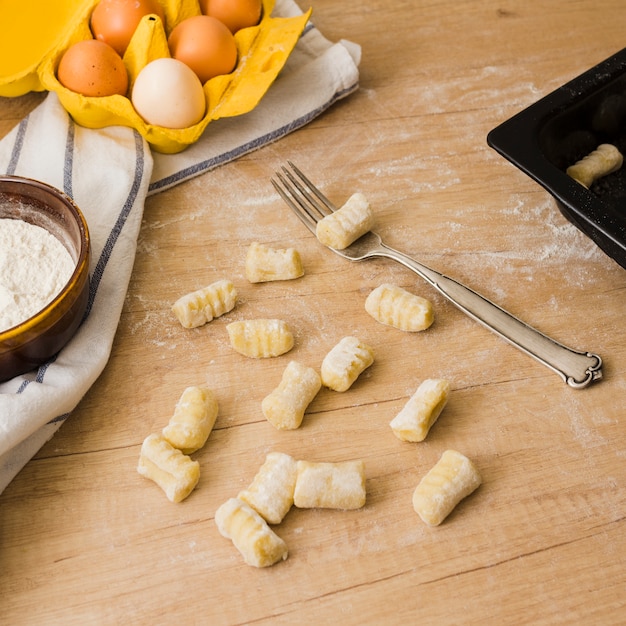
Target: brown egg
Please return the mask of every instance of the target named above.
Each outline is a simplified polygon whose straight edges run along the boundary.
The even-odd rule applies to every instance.
[[[92,12],[90,24],[92,32],[95,38],[111,45],[122,57],[141,19],[146,15],[157,14],[164,21],[164,12],[157,0],[100,0]]]
[[[225,24],[230,29],[233,34],[243,28],[254,26],[259,23],[261,16],[262,8],[262,4],[261,0],[200,0],[200,7],[203,14],[217,18]]]
[[[108,96],[116,94],[125,95],[128,88],[128,74],[121,57],[112,47],[98,40],[92,39],[78,42],[69,47],[61,58],[57,72],[57,78],[62,85],[75,92],[88,96]]]
[[[230,73],[236,66],[238,53],[234,37],[228,28],[221,22],[215,18],[203,15],[186,18],[173,29],[168,39],[168,44],[172,57],[188,65],[197,75],[203,84],[213,77]]]

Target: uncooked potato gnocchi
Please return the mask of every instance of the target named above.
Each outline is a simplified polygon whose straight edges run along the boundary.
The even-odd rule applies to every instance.
[[[291,350],[294,344],[294,337],[288,325],[281,319],[253,319],[233,322],[226,326],[231,345],[236,351],[245,356],[255,358],[265,358],[279,356]]]
[[[199,463],[172,446],[165,438],[157,434],[150,434],[144,441],[142,445],[137,470],[139,474],[155,482],[165,493],[168,499],[173,502],[180,502],[190,494],[198,483],[200,474]]]
[[[598,148],[571,166],[567,168],[566,174],[587,188],[591,186],[595,180],[618,170],[622,165],[623,161],[623,157],[618,148],[611,144],[600,144]]]
[[[304,272],[302,261],[299,253],[295,248],[277,249],[260,244],[254,241],[248,248],[245,265],[245,272],[247,280],[252,283],[295,279],[303,276]]]
[[[286,543],[269,527],[267,523],[254,509],[244,502],[236,498],[230,498],[218,508],[215,514],[215,521],[220,534],[226,538],[230,539],[241,554],[247,564],[257,567],[267,567],[288,557],[288,549]]]
[[[414,509],[425,523],[431,526],[437,526],[447,517],[461,500],[471,494],[482,482],[481,476],[472,462],[464,455],[454,450],[446,450],[438,461],[421,480],[414,492],[412,500]]]
[[[280,430],[291,430],[299,428],[302,422],[306,409],[318,393],[321,387],[321,377],[314,369],[292,360],[285,369],[278,387],[262,400],[261,408],[266,419],[275,427]]]
[[[214,426],[218,413],[218,403],[214,393],[209,388],[198,386],[192,386],[185,389],[176,405],[174,412],[169,422],[162,430],[163,437],[174,447],[178,448],[185,454],[191,454],[204,446]]]
[[[390,423],[393,433],[401,440],[411,442],[419,442],[425,439],[431,427],[436,421],[447,403],[450,390],[450,382],[443,379],[425,379],[399,413],[394,418]]]
[[[385,283],[374,289],[366,298],[365,307],[367,313],[380,323],[391,326],[404,331],[415,332],[424,330],[430,327],[434,320],[434,311],[431,302],[396,285]]]
[[[251,507],[270,524],[277,524],[281,522],[292,506],[294,501],[294,495],[297,473],[297,461],[287,454],[279,452],[271,452],[267,454],[265,462],[258,471],[250,485],[236,496]]]
[[[215,515],[216,526],[223,536],[231,539],[248,564],[258,567],[266,567],[288,557],[286,543],[274,533],[268,524],[279,524],[293,505],[302,508],[318,508],[351,510],[363,507],[366,502],[366,488],[365,465],[361,459],[336,463],[297,461],[287,454],[279,452],[271,452],[266,455],[266,459],[249,486],[241,491],[236,498],[231,498],[219,507]]]
[[[334,463],[330,462],[312,462],[300,460],[297,463],[297,476],[294,494],[294,505],[300,508],[358,509],[366,504],[366,489],[365,466],[362,460],[347,461]]]
[[[316,236],[321,243],[331,248],[340,250],[344,249],[371,229],[374,224],[374,216],[367,198],[361,193],[357,192],[351,196],[341,208],[326,216],[317,223],[316,230]]]
[[[172,305],[172,310],[184,328],[194,328],[202,325],[232,310],[237,302],[237,291],[231,281],[224,279],[215,282],[206,287],[182,296]]]
[[[349,336],[344,338],[327,353],[323,360],[321,367],[321,379],[324,386],[339,392],[347,391],[362,372],[374,362],[374,351],[372,347],[362,342],[357,337]]]

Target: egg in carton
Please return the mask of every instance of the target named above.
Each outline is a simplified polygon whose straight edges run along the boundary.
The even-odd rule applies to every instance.
[[[20,35],[21,27],[31,29],[31,44],[34,38],[39,44],[29,48],[21,67],[12,66],[7,60],[0,68],[0,96],[18,96],[30,91],[46,90],[55,92],[64,107],[78,124],[90,128],[120,125],[134,128],[145,138],[154,150],[164,153],[178,153],[200,138],[211,121],[248,113],[256,107],[282,69],[302,33],[311,13],[311,9],[301,15],[290,17],[272,17],[275,0],[262,0],[261,21],[255,26],[241,29],[234,34],[237,51],[237,64],[231,73],[212,77],[202,85],[207,108],[201,120],[189,127],[177,129],[147,123],[134,108],[129,96],[139,73],[152,60],[171,57],[167,36],[182,20],[202,14],[198,0],[158,0],[164,11],[164,21],[156,15],[148,15],[142,18],[122,58],[130,79],[127,94],[96,97],[85,96],[62,86],[57,74],[59,63],[67,49],[76,42],[94,38],[90,25],[91,15],[99,0],[88,0],[78,3],[74,0],[59,0],[58,4],[43,0],[28,0],[36,5],[27,13],[32,17],[28,23],[20,22],[19,9],[15,0],[10,0],[16,20],[6,20],[0,28],[0,38],[5,37],[0,49],[10,46],[13,50],[11,58],[15,57],[15,45],[27,47],[29,42]],[[50,41],[50,30],[54,31],[54,38]],[[33,60],[33,54],[41,56]]]

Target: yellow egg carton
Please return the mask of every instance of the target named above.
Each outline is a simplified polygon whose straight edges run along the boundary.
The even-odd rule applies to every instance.
[[[263,10],[262,19],[257,26],[240,30],[235,35],[238,52],[238,64],[232,73],[210,79],[204,85],[208,111],[199,123],[185,129],[171,129],[148,124],[138,115],[126,96],[87,97],[65,88],[56,78],[56,71],[61,57],[67,48],[77,41],[93,38],[89,24],[91,13],[99,0],[28,0],[28,10],[24,10],[24,0],[2,0],[2,19],[0,23],[0,96],[16,97],[32,91],[54,91],[62,104],[78,124],[90,128],[120,125],[135,128],[157,152],[178,153],[199,139],[210,122],[222,118],[242,115],[254,109],[275,80],[295,46],[311,14],[311,9],[301,15],[283,18],[271,16],[275,0],[262,0]],[[165,13],[165,23],[155,16],[145,16],[133,36],[123,59],[129,74],[129,93],[140,70],[152,60],[170,56],[166,37],[176,25],[184,19],[201,14],[198,0],[160,0]]]

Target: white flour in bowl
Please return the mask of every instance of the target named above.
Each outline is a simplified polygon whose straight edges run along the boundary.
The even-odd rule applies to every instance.
[[[26,320],[41,310],[57,296],[69,280],[75,268],[75,262],[61,242],[44,228],[16,219],[2,218],[0,222],[0,333]]]

